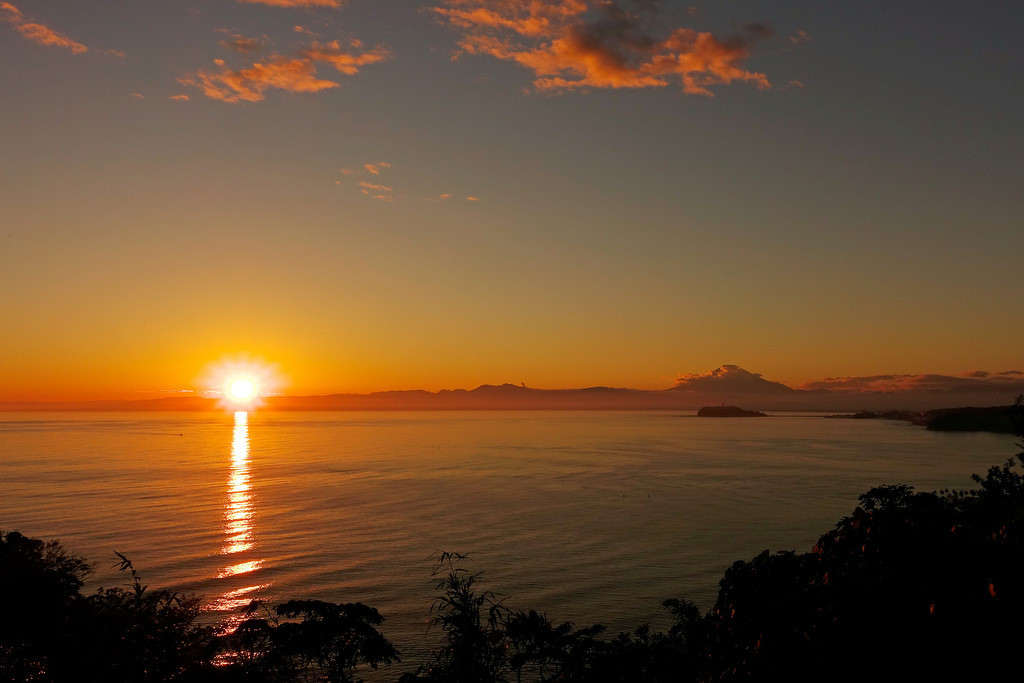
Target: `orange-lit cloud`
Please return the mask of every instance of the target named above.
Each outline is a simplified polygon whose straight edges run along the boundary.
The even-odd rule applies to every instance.
[[[751,23],[734,35],[721,37],[687,28],[661,29],[656,3],[639,3],[637,11],[629,11],[608,0],[447,0],[444,5],[430,8],[434,14],[463,34],[458,43],[461,53],[490,56],[520,64],[534,72],[534,88],[543,92],[593,88],[632,88],[663,87],[676,81],[685,93],[711,96],[710,86],[740,81],[765,89],[771,86],[766,74],[745,70],[741,65],[748,58],[750,45],[773,34],[769,26]]]
[[[379,62],[388,58],[391,54],[387,49],[379,46],[371,50],[356,54],[344,51],[338,41],[324,44],[314,44],[312,48],[299,52],[297,56],[273,55],[264,61],[253,63],[250,68],[238,70],[232,69],[222,60],[214,60],[219,70],[201,70],[178,79],[181,84],[200,88],[207,97],[230,103],[262,101],[268,89],[277,89],[294,93],[313,93],[340,86],[337,82],[320,78],[317,74],[317,62],[326,62],[342,73],[354,76],[362,66]]]
[[[65,36],[45,25],[27,21],[21,11],[13,5],[7,2],[0,2],[0,20],[10,24],[16,31],[26,38],[40,45],[57,47],[70,50],[74,54],[80,54],[89,51],[86,46]]]
[[[23,14],[13,5],[7,2],[0,2],[0,18],[9,23],[21,23],[23,20]]]
[[[373,175],[381,175],[381,169],[392,167],[389,162],[379,162],[375,164],[369,163],[364,164],[364,169],[368,172]]]
[[[355,182],[355,186],[359,188],[361,194],[379,200],[391,202],[395,200],[392,187],[381,183],[380,178],[384,171],[391,168],[391,162],[364,163],[361,169],[355,169],[343,168],[339,169],[340,173],[345,176],[360,175],[364,177],[371,176],[371,180],[362,180]],[[341,180],[335,180],[336,185],[342,185]]]
[[[169,98],[174,101],[190,101],[190,96],[183,94],[177,94],[179,95],[174,95]]]
[[[918,394],[951,393],[957,394],[978,393],[1024,393],[1024,372],[1016,370],[994,373],[983,371],[972,371],[956,375],[926,374],[890,374],[867,376],[828,377],[800,385],[797,391],[781,383],[764,379],[760,374],[747,371],[737,365],[724,365],[710,372],[698,374],[684,374],[677,378],[674,390],[780,396],[798,394],[802,391],[853,394],[901,394],[911,392]]]
[[[976,392],[1017,393],[1024,392],[1024,372],[1016,370],[994,373],[983,371],[971,371],[958,376],[934,374],[895,374],[853,377],[828,377],[801,385],[800,389],[850,393],[889,393],[913,391],[931,393],[972,393]]]
[[[278,7],[319,7],[338,8],[343,4],[344,0],[238,0],[238,2],[249,4],[259,4]]]
[[[328,63],[341,73],[348,75],[354,75],[364,66],[385,61],[391,56],[391,52],[382,46],[360,53],[354,54],[345,50],[337,40],[322,44],[314,44],[313,48],[303,52],[307,59]],[[360,49],[362,44],[357,41],[353,41],[350,45],[354,49]]]
[[[236,70],[228,68],[222,60],[214,60],[220,71],[201,70],[178,80],[181,84],[200,88],[207,97],[230,103],[245,102],[255,102],[263,100],[267,89],[278,89],[293,93],[306,92],[315,92],[339,86],[336,82],[317,78],[315,65],[309,60],[276,56],[264,63],[256,62],[249,69]]]

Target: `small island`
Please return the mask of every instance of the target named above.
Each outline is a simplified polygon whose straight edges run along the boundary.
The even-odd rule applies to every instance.
[[[743,409],[735,406],[707,406],[700,408],[697,414],[698,417],[767,417],[768,415],[764,413],[756,411]]]

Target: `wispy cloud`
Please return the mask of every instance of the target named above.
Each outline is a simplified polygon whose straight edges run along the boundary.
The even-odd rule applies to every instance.
[[[352,178],[343,182],[340,178],[334,180],[335,185],[352,187],[356,188],[363,196],[377,200],[390,202],[410,200],[409,196],[403,193],[400,187],[397,195],[393,185],[384,183],[383,177],[392,167],[391,162],[379,161],[378,162],[364,163],[361,167],[339,168],[340,175]],[[427,197],[420,196],[415,199],[429,202],[438,203],[452,200],[455,196],[451,191]],[[472,196],[466,196],[464,201],[473,202],[479,202],[479,198]]]
[[[316,68],[310,60],[276,56],[266,62],[256,62],[250,68],[238,70],[228,68],[223,60],[215,60],[215,64],[221,69],[214,71],[201,70],[178,80],[181,84],[199,88],[209,98],[231,103],[260,101],[264,99],[266,89],[278,89],[293,93],[312,92],[338,87],[337,82],[316,78]]]
[[[237,1],[246,4],[259,4],[278,7],[322,7],[335,8],[339,7],[343,4],[344,0],[239,0]]]
[[[364,194],[368,194],[369,191],[386,192],[392,192],[392,188],[381,184],[375,184],[364,181],[362,181],[356,184],[363,189]]]
[[[258,53],[264,48],[266,43],[265,39],[251,38],[238,33],[233,33],[225,29],[218,29],[218,32],[225,34],[225,37],[219,41],[220,46],[224,48],[248,55]]]
[[[788,40],[792,45],[797,45],[811,41],[811,38],[805,31],[801,30],[796,32],[796,34],[788,36]]]
[[[428,10],[461,33],[459,54],[488,55],[519,64],[534,72],[533,86],[540,91],[558,91],[597,88],[634,88],[663,87],[677,81],[685,93],[711,96],[710,86],[735,82],[749,82],[762,89],[771,87],[767,75],[742,68],[753,44],[772,35],[772,30],[765,24],[747,24],[740,32],[724,37],[683,27],[664,28],[659,16],[659,3],[637,1],[635,10],[624,9],[614,0],[449,0]]]
[[[27,39],[40,45],[56,47],[70,50],[75,55],[89,51],[85,45],[73,40],[51,28],[43,24],[28,21],[18,8],[7,2],[0,2],[0,20],[11,25],[15,30]],[[124,55],[111,50],[111,54],[122,56]]]
[[[381,161],[373,163],[364,163],[360,169],[344,168],[338,169],[343,176],[361,176],[369,179],[354,181],[354,184],[359,190],[362,195],[381,201],[391,202],[395,201],[393,186],[383,184],[380,180],[381,175],[392,166],[390,162]],[[341,186],[341,180],[335,180],[335,184]]]
[[[266,90],[275,89],[293,93],[313,93],[340,86],[337,82],[318,77],[317,63],[327,63],[343,74],[354,75],[364,66],[386,60],[390,55],[390,51],[380,46],[361,52],[346,51],[337,40],[326,43],[315,43],[311,48],[300,51],[296,56],[273,55],[263,61],[259,61],[244,69],[232,69],[220,58],[214,62],[218,69],[212,70],[200,70],[178,79],[181,84],[199,88],[209,98],[231,103],[260,101],[264,99]]]
[[[339,41],[335,40],[327,43],[317,44],[312,48],[304,52],[305,57],[311,60],[328,63],[338,71],[347,75],[355,75],[362,67],[382,62],[390,58],[391,52],[386,48],[379,46],[367,51],[356,53],[348,50],[361,50],[362,44],[358,41],[351,41],[349,48],[343,47]]]
[[[380,175],[383,169],[392,167],[389,162],[378,162],[376,163],[368,163],[364,164],[364,169],[368,172],[373,175]]]
[[[807,390],[818,390],[847,393],[891,393],[912,391],[931,393],[1018,393],[1024,390],[1024,372],[1013,370],[994,373],[979,370],[967,372],[960,375],[922,374],[895,374],[864,376],[828,377],[804,384],[799,388]]]
[[[189,101],[190,99],[189,95],[183,94],[177,94],[179,95],[174,95],[169,98],[174,101]]]
[[[433,202],[445,202],[453,198],[454,195],[450,193],[443,193],[433,197],[424,198],[424,201]],[[473,196],[466,196],[464,199],[469,202],[477,202],[481,200]]]

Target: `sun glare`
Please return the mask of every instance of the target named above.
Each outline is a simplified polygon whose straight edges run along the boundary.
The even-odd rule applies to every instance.
[[[271,396],[280,390],[283,382],[276,366],[248,356],[223,357],[207,367],[200,382],[207,388],[208,395],[220,398],[222,407],[229,410],[249,410],[257,408],[265,402],[266,397]]]
[[[256,385],[251,379],[245,378],[235,378],[228,381],[227,390],[228,396],[233,400],[242,402],[250,400],[256,395],[257,391]]]

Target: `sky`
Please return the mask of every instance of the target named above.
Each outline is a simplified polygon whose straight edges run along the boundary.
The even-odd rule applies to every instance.
[[[1024,369],[1024,320],[1019,304],[1024,205],[1020,112],[1024,110],[1024,9],[1017,3],[834,1],[715,2],[551,0],[13,0],[0,6],[0,401],[148,397],[201,386],[212,367],[242,358],[274,369],[280,390],[295,394],[455,388],[510,381],[547,389],[603,385],[663,389],[683,377],[732,363],[794,387],[830,378],[1010,371]]]

